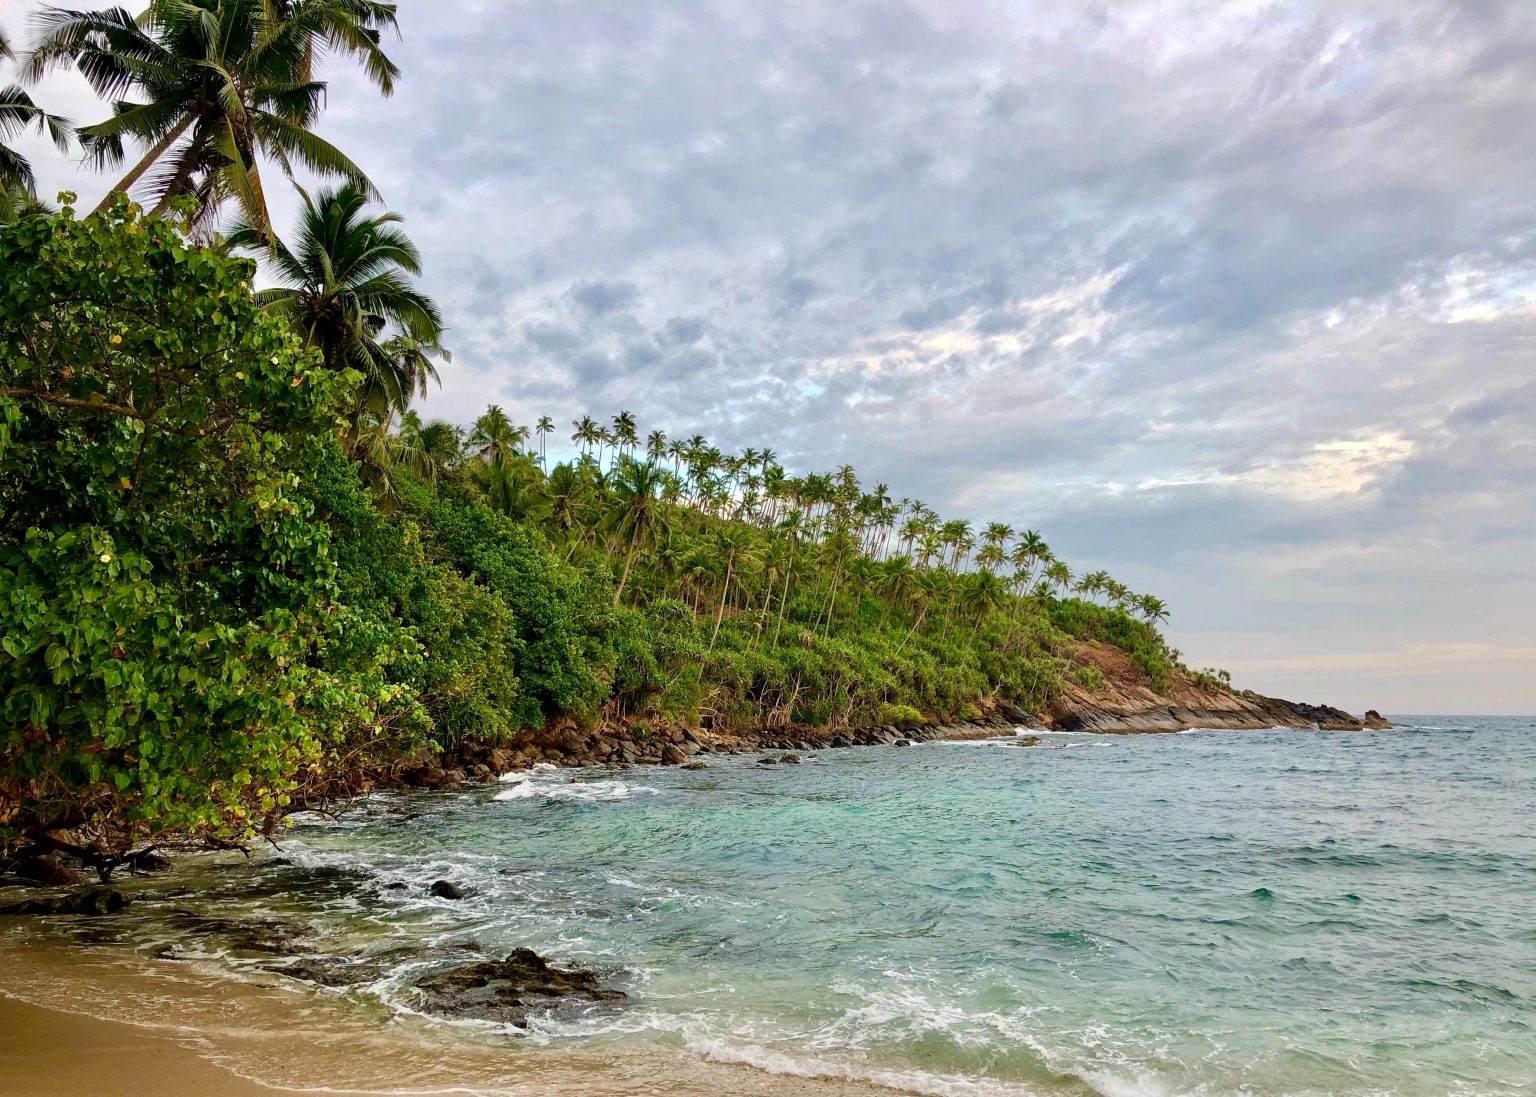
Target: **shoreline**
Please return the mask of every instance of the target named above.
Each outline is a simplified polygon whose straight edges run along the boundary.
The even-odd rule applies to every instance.
[[[67,1094],[89,1094],[93,1097],[138,1097],[151,1091],[162,1097],[272,1097],[284,1094],[302,1094],[305,1090],[272,1087],[243,1078],[212,1062],[174,1036],[157,1036],[132,1023],[106,1020],[79,1013],[31,1004],[0,991],[0,1071],[9,1097],[62,1097]],[[327,1089],[336,1097],[368,1097],[361,1091]],[[421,1092],[419,1097],[449,1097],[450,1091]]]
[[[775,1071],[747,1061],[716,1058],[678,1047],[552,1048],[473,1028],[421,1025],[301,989],[283,988],[181,963],[162,967],[133,952],[118,953],[110,946],[56,948],[19,944],[0,940],[0,1077],[6,1097],[284,1097],[317,1093],[332,1097],[700,1097],[881,1097],[917,1092],[870,1081]]]

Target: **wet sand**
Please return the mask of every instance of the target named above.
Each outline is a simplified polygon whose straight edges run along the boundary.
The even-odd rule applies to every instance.
[[[273,1088],[243,1079],[200,1056],[195,1050],[170,1038],[151,1035],[138,1027],[38,1007],[0,996],[0,1089],[10,1097],[147,1097],[272,1097],[304,1091]],[[355,1092],[330,1090],[339,1097],[354,1097]]]
[[[519,1040],[422,1025],[301,991],[229,978],[196,964],[153,962],[117,948],[7,947],[0,942],[0,1094],[4,1097],[260,1097],[322,1093],[330,1097],[622,1097],[888,1097],[900,1091],[860,1082],[782,1075],[654,1046],[569,1052]]]

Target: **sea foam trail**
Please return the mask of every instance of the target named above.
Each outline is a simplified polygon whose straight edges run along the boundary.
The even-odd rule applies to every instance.
[[[516,784],[495,794],[493,799],[497,801],[511,801],[529,799],[543,799],[553,801],[588,802],[615,802],[629,800],[638,796],[659,794],[661,790],[649,786],[631,785],[617,781],[585,783],[545,784],[530,781]]]
[[[659,794],[661,790],[651,786],[634,784],[615,779],[591,779],[561,776],[557,767],[542,763],[527,772],[503,775],[501,782],[509,786],[495,794],[491,799],[502,802],[535,799],[552,801],[596,803],[601,802],[620,802],[640,796]]]

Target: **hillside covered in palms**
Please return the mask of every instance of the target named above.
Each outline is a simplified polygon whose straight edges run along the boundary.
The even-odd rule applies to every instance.
[[[1048,721],[1101,699],[1127,709],[1232,707],[1239,727],[1269,717],[1232,694],[1224,675],[1189,670],[1159,631],[1169,608],[1098,570],[1080,574],[1035,531],[939,513],[849,468],[790,469],[767,447],[727,453],[705,439],[608,409],[568,424],[515,424],[495,405],[469,425],[424,420],[413,406],[430,388],[451,333],[423,284],[418,251],[355,163],[310,132],[326,97],[315,70],[322,55],[357,61],[386,95],[397,73],[379,46],[395,6],[366,0],[157,0],[141,13],[47,11],[22,76],[73,65],[112,104],[110,118],[77,129],[88,164],[125,172],[90,214],[39,202],[25,158],[3,149],[0,260],[8,283],[0,318],[0,710],[0,853],[83,827],[112,849],[172,829],[238,837],[271,830],[283,815],[423,752],[516,745],[559,729],[638,736],[684,727],[736,733],[953,722],[1001,712]],[[267,210],[272,179],[303,168],[330,181],[302,191],[299,221],[286,235]],[[15,89],[1,137],[37,125],[64,142],[72,130]]]

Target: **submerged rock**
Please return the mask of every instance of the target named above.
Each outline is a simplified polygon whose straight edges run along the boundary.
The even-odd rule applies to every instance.
[[[779,757],[779,762],[783,764],[801,764],[801,758],[798,753],[785,753]]]
[[[478,1019],[525,1027],[529,1014],[570,1002],[624,1001],[627,997],[623,992],[599,986],[597,974],[588,970],[555,968],[531,949],[517,948],[506,959],[477,962],[424,978],[415,984],[425,1009],[438,1014]]]
[[[681,768],[685,770],[703,770],[708,768],[707,764],[701,761],[694,761],[683,764]]]
[[[40,884],[52,886],[68,886],[83,884],[86,878],[78,872],[61,864],[54,856],[44,856],[22,862],[16,870],[17,875],[23,878]]]
[[[63,914],[98,916],[116,913],[128,905],[132,901],[117,890],[98,889],[92,891],[25,900],[0,908],[0,915]]]
[[[464,893],[458,886],[447,880],[437,880],[430,886],[429,893],[435,897],[453,900],[458,900],[464,898]]]
[[[757,759],[758,764],[763,765],[769,765],[778,764],[779,758],[772,756],[765,756]]]

